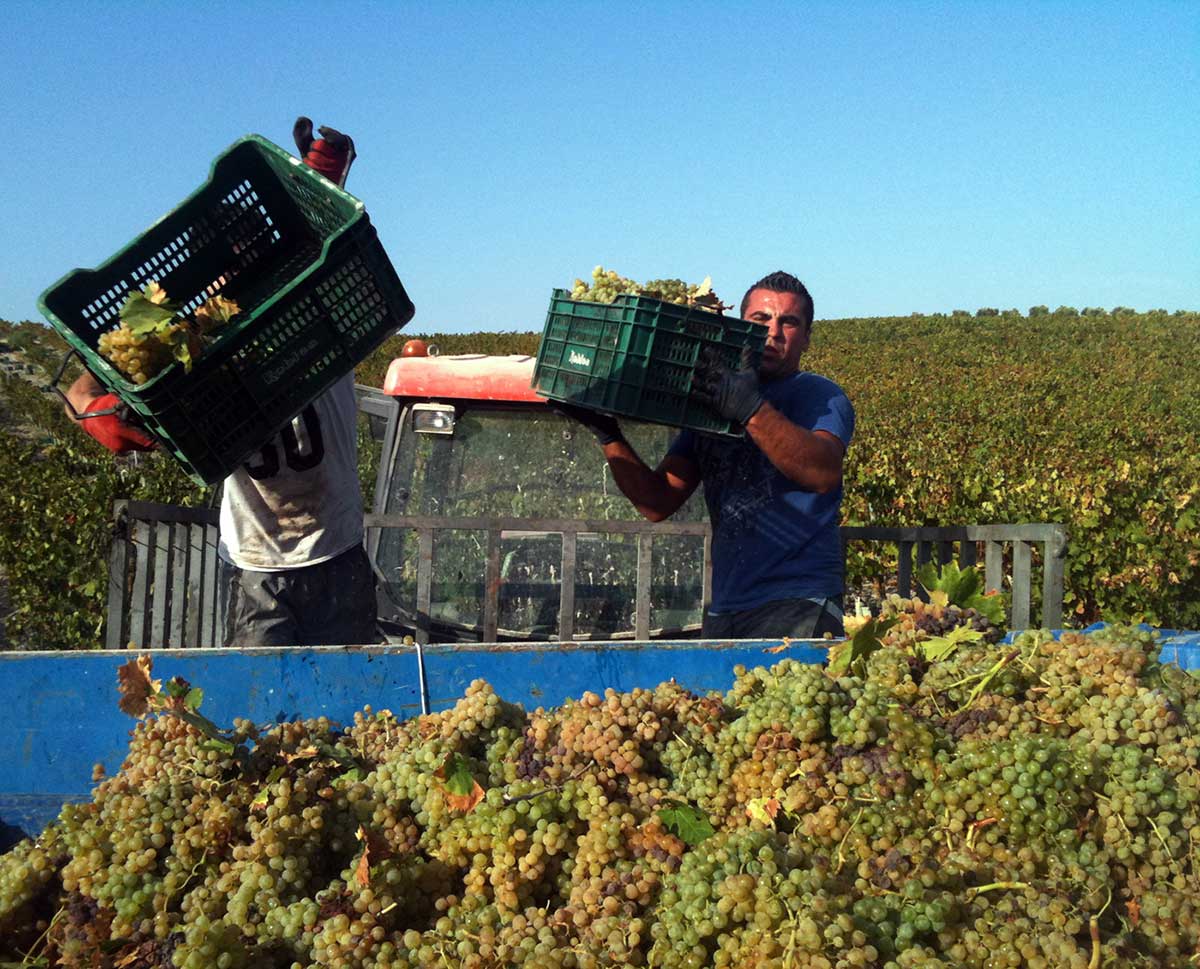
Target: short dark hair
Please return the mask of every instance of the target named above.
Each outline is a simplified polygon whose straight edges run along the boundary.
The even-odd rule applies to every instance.
[[[743,297],[739,312],[740,316],[744,318],[747,303],[752,292],[757,289],[763,289],[774,292],[783,293],[791,293],[800,297],[803,303],[807,326],[810,330],[814,319],[814,306],[812,298],[805,286],[798,278],[784,271],[776,271],[765,276],[750,286]]]

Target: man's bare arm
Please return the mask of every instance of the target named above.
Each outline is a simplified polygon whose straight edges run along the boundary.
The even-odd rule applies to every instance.
[[[104,395],[108,392],[91,373],[85,370],[68,388],[65,393],[66,398],[77,413],[84,413],[93,400]],[[68,415],[73,417],[69,408],[64,406],[64,410]]]
[[[627,441],[622,438],[603,445],[604,454],[619,488],[643,516],[653,522],[661,521],[669,517],[684,504],[698,485],[700,478],[698,466],[690,459],[679,455],[667,455],[655,470],[648,467]]]
[[[844,446],[836,436],[826,431],[810,431],[793,423],[767,402],[763,402],[745,426],[753,441],[781,473],[806,490],[823,494],[835,490],[841,482],[843,471]]]

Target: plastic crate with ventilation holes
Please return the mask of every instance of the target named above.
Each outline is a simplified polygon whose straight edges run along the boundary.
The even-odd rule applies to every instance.
[[[697,362],[706,349],[716,361],[737,368],[743,347],[749,345],[757,355],[763,351],[767,328],[739,318],[641,296],[621,294],[612,304],[572,300],[567,290],[554,290],[538,352],[533,381],[534,390],[548,398],[607,413],[714,434],[738,436],[743,428],[719,415],[691,395],[692,382]]]
[[[311,402],[411,319],[414,309],[361,203],[279,147],[255,134],[237,141],[213,161],[207,181],[189,197],[98,268],[72,270],[40,296],[39,308],[102,384],[119,397],[197,483],[210,484],[224,478]],[[217,293],[237,302],[242,312],[224,328],[187,373],[177,361],[140,386],[124,378],[96,349],[101,334],[118,326],[118,314],[129,292],[139,289],[156,280],[186,314]]]

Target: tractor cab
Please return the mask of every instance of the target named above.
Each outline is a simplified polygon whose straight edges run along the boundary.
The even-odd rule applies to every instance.
[[[382,392],[360,390],[360,404],[372,431],[359,452],[377,464],[367,524],[369,549],[380,580],[380,618],[387,635],[436,642],[677,638],[698,635],[706,581],[707,522],[699,492],[667,523],[647,523],[620,492],[593,436],[530,389],[535,360],[530,356],[438,355],[418,341],[410,341],[389,367]],[[621,423],[632,445],[652,464],[661,458],[675,432],[670,428],[630,420]]]

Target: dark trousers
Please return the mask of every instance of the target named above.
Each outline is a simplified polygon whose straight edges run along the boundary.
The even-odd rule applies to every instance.
[[[242,647],[313,645],[357,645],[378,643],[381,639],[376,627],[376,605],[374,573],[365,549],[359,544],[332,559],[315,565],[278,572],[263,572],[228,568],[228,601],[224,645]]]
[[[796,598],[773,601],[748,610],[713,615],[706,611],[702,623],[702,639],[773,639],[784,638],[815,639],[824,637],[826,633],[839,637],[844,635],[841,613],[842,607],[841,597],[819,601],[803,598]]]

